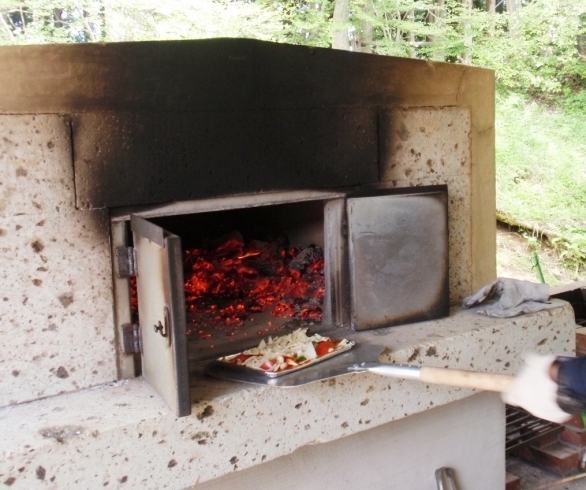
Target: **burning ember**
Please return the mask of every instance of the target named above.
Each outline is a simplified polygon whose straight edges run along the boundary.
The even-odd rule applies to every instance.
[[[313,245],[303,249],[288,247],[286,238],[282,237],[271,242],[253,240],[246,243],[241,234],[236,231],[210,247],[185,250],[185,291],[188,327],[187,335],[202,338],[209,338],[209,329],[227,329],[227,335],[234,335],[234,329],[254,320],[252,314],[267,311],[274,316],[302,320],[321,321],[324,290],[324,262],[322,249]]]

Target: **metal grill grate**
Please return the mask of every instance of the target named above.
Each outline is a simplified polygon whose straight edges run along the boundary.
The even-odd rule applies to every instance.
[[[506,454],[508,455],[525,446],[536,442],[540,440],[560,433],[563,429],[562,425],[540,419],[519,408],[507,405],[506,410],[506,435],[505,446]]]

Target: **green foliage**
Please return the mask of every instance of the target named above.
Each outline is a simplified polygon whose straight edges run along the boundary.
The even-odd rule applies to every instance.
[[[350,21],[353,32],[360,36],[361,25],[367,23],[373,27],[374,34],[371,46],[374,54],[442,60],[449,58],[459,58],[465,49],[464,34],[464,23],[472,21],[466,17],[468,11],[462,7],[462,2],[455,0],[446,0],[443,7],[433,0],[353,0],[352,5],[352,13]]]
[[[540,248],[541,242],[536,232],[532,231],[528,231],[521,228],[519,230],[521,234],[527,242],[528,248],[533,252],[535,252]]]
[[[294,44],[300,44],[318,47],[329,47],[331,44],[331,18],[333,14],[335,2],[332,0],[319,0],[312,2],[308,2],[297,0],[289,0],[280,2],[275,6],[271,0],[264,2],[260,1],[269,8],[271,7],[280,13],[282,25],[280,29],[275,32],[275,39],[282,42],[286,42]]]
[[[578,272],[583,271],[586,264],[586,129],[582,114],[568,113],[560,109],[550,108],[529,100],[527,96],[511,93],[501,88],[497,93],[496,132],[496,184],[497,208],[514,217],[521,222],[533,223],[540,228],[549,230],[552,242],[558,250],[561,258]]]
[[[582,272],[586,272],[586,229],[569,229],[571,230],[566,230],[563,237],[556,237],[551,240],[554,245],[559,251],[559,255],[563,262],[569,267],[574,268],[577,276]]]
[[[167,0],[163,2],[152,0],[87,0],[83,1],[67,0],[0,0],[0,44],[31,44],[54,43],[138,41],[149,40],[193,39],[219,37],[247,37],[273,41],[281,27],[282,18],[278,11],[268,9],[254,2],[222,0]]]
[[[562,108],[564,112],[572,116],[579,117],[584,117],[584,114],[586,114],[586,89],[579,91],[575,93],[571,93],[570,90],[566,90],[563,97],[560,97],[556,103]]]
[[[89,42],[101,40],[101,4],[89,2],[85,4],[71,0],[64,0],[58,3],[41,0],[32,0],[25,2],[14,0],[0,0],[0,43],[5,44],[37,44],[49,42],[57,43],[78,42]]]
[[[547,97],[553,94],[586,89],[586,59],[580,48],[580,36],[586,35],[586,24],[584,20],[586,9],[586,0],[534,0],[523,4],[522,8],[511,14],[485,17],[486,23],[478,23],[479,29],[473,49],[473,59],[475,63],[495,70],[499,83],[510,89]]]

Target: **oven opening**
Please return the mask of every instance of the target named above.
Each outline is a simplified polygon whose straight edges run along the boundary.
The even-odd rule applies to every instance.
[[[333,266],[325,263],[324,242],[324,202],[316,201],[153,218],[151,222],[181,237],[183,252],[183,271],[186,317],[186,334],[190,359],[202,360],[232,353],[237,349],[257,344],[263,337],[279,335],[301,327],[316,329],[323,321],[324,297],[326,289],[325,271]]]
[[[136,261],[130,268],[136,276],[136,283],[115,276],[116,298],[123,298],[123,288],[137,294],[127,302],[132,306],[132,353],[140,354],[142,375],[149,381],[155,380],[161,392],[168,389],[167,377],[181,370],[179,377],[188,380],[188,364],[205,362],[255,346],[264,338],[287,334],[299,328],[306,328],[312,333],[323,333],[337,327],[349,327],[354,330],[369,330],[443,317],[449,313],[448,283],[447,187],[437,186],[428,188],[372,190],[351,194],[304,191],[229,197],[210,200],[172,203],[140,209],[121,210],[113,216],[113,245],[118,260],[129,250]],[[186,413],[188,409],[188,390],[183,388],[177,413]],[[125,357],[130,353],[127,347],[128,326],[119,321]],[[116,316],[123,320],[123,306]]]
[[[202,201],[193,203],[189,212],[169,213],[165,209],[141,213],[150,223],[179,237],[181,241],[182,282],[184,287],[185,333],[189,361],[205,361],[255,346],[264,338],[286,334],[299,328],[306,328],[313,332],[347,324],[346,286],[342,287],[347,273],[344,267],[342,227],[344,200],[343,195],[332,193],[319,193],[318,198],[285,194],[274,196],[259,206],[251,197],[238,199],[233,203],[211,205],[211,210],[202,210]],[[146,275],[140,275],[129,279],[132,324],[141,324],[139,298],[141,285],[143,289],[143,300],[150,303],[152,295],[144,295]],[[124,224],[128,244],[137,239],[128,220]],[[165,275],[156,274],[147,280],[166,281]],[[138,263],[142,259],[138,249]]]

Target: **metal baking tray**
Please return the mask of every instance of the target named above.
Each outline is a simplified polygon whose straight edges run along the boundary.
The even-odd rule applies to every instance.
[[[349,349],[340,352],[336,355],[327,359],[327,362],[319,362],[308,365],[296,371],[286,370],[284,375],[276,377],[269,377],[266,372],[215,360],[206,365],[204,370],[207,375],[224,380],[260,385],[265,385],[282,388],[290,388],[322,381],[336,377],[355,374],[354,370],[349,372],[348,367],[366,361],[376,361],[384,349],[381,345],[359,344],[354,345]]]
[[[249,377],[252,379],[264,378],[269,379],[277,378],[291,374],[301,370],[309,368],[315,365],[349,351],[356,343],[352,340],[347,340],[348,344],[325,355],[311,360],[293,368],[282,371],[266,371],[262,369],[239,365],[228,362],[224,359],[232,359],[244,353],[240,352],[219,358],[206,365],[205,372],[211,376],[222,377],[222,373],[230,372],[231,373],[241,373],[236,377],[245,379]]]
[[[289,374],[296,371],[307,368],[341,354],[351,349],[355,345],[354,341],[347,340],[349,344],[332,352],[315,359],[309,360],[298,366],[287,369],[282,371],[272,372],[267,371],[257,368],[250,367],[242,365],[233,364],[228,361],[244,353],[242,352],[222,357],[213,362],[218,362],[232,366],[246,372],[250,371],[257,372],[269,378],[274,378]]]

